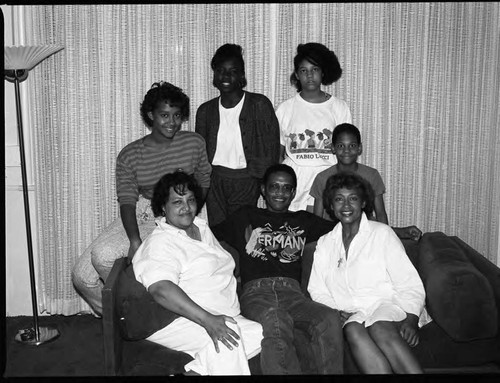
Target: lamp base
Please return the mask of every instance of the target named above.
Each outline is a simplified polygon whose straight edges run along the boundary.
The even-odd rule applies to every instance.
[[[34,328],[30,328],[19,330],[15,337],[15,340],[21,343],[29,345],[37,346],[54,340],[59,337],[60,334],[56,327],[39,327],[39,339],[36,338],[36,331]]]

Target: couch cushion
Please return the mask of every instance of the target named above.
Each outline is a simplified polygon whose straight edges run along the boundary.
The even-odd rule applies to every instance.
[[[184,366],[194,358],[183,352],[173,350],[158,344],[145,340],[132,341],[134,342],[125,341],[123,346],[122,363],[122,367],[121,374],[126,375],[145,376],[158,375],[163,376],[183,374],[185,371]]]
[[[434,321],[422,327],[419,331],[419,344],[411,350],[421,365],[424,369],[435,368],[459,368],[467,366],[479,366],[488,363],[496,363],[500,365],[500,337],[496,337],[484,339],[479,339],[467,342],[459,342],[455,341]]]
[[[130,340],[138,340],[146,338],[175,320],[179,315],[168,310],[156,302],[152,296],[141,283],[136,280],[132,264],[129,264],[124,271],[119,275],[116,288],[116,297],[115,308],[120,319],[120,332],[123,338]]]
[[[426,308],[433,319],[453,340],[462,342],[493,337],[497,334],[498,313],[491,285],[488,281],[472,264],[463,251],[451,238],[440,232],[425,233],[419,243],[418,270],[424,285],[426,293]]]

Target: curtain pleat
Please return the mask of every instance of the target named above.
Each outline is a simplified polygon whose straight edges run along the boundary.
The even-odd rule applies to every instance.
[[[417,225],[424,231],[439,231],[458,236],[495,263],[498,250],[500,177],[500,140],[498,129],[500,118],[500,78],[498,67],[500,60],[500,4],[476,3],[362,3],[84,5],[24,6],[26,44],[63,44],[65,49],[36,68],[28,80],[34,156],[38,233],[40,311],[66,315],[88,311],[88,307],[72,288],[71,269],[76,259],[90,243],[119,214],[115,192],[114,167],[117,154],[126,144],[148,132],[139,115],[140,103],[153,82],[168,81],[184,89],[191,99],[191,117],[183,129],[194,130],[195,113],[200,104],[219,94],[212,84],[211,58],[217,47],[225,43],[237,43],[243,47],[249,91],[266,94],[276,106],[296,93],[289,80],[297,44],[312,41],[323,43],[336,52],[343,69],[341,80],[324,89],[345,100],[351,108],[354,123],[362,131],[363,151],[360,161],[379,170],[386,185],[385,203],[390,223],[395,226]]]

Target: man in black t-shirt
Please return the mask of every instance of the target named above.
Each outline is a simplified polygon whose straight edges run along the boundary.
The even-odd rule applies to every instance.
[[[240,302],[242,314],[249,319],[262,323],[264,336],[260,360],[263,374],[302,374],[299,357],[294,345],[294,327],[305,331],[310,335],[313,362],[317,367],[318,374],[341,374],[343,370],[343,347],[342,328],[338,311],[316,302],[305,296],[300,287],[301,275],[302,253],[306,243],[312,242],[333,229],[334,223],[323,219],[305,211],[290,212],[288,209],[294,197],[297,182],[294,170],[286,165],[280,164],[269,167],[265,173],[261,190],[266,202],[266,209],[250,206],[242,207],[223,222],[211,228],[218,240],[226,242],[238,251],[242,291]]]

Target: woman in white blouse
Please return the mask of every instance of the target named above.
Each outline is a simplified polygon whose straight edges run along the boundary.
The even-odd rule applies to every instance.
[[[314,256],[313,266],[308,287],[312,299],[340,311],[344,326],[344,332],[353,356],[361,372],[374,374],[387,373],[422,373],[422,369],[411,350],[419,341],[418,335],[419,317],[424,308],[425,296],[424,287],[416,270],[407,256],[402,244],[389,225],[367,219],[373,212],[372,194],[371,187],[363,178],[351,173],[339,173],[329,178],[323,195],[324,206],[330,209],[340,221],[333,230],[319,239]]]
[[[181,316],[146,339],[189,354],[195,359],[184,366],[188,374],[211,375],[250,375],[248,360],[260,352],[262,336],[262,326],[258,323],[244,318],[240,313],[240,308],[236,290],[237,283],[234,274],[235,262],[230,254],[222,248],[203,219],[196,217],[198,203],[201,195],[201,189],[193,177],[182,172],[168,173],[161,178],[155,186],[151,204],[157,226],[150,236],[141,244],[132,261],[136,279],[143,284],[158,304]]]

